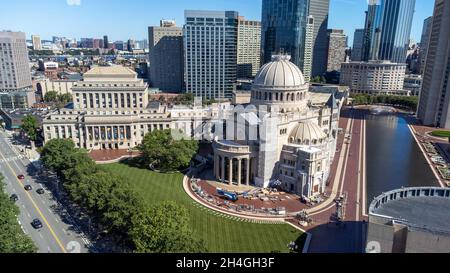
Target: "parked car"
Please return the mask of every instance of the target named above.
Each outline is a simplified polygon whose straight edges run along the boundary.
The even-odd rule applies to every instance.
[[[18,175],[17,178],[21,180],[25,179],[25,176],[22,174]]]
[[[24,186],[24,189],[27,191],[31,191],[32,190],[32,186],[31,185],[28,185]]]
[[[45,193],[44,189],[40,188],[35,191],[39,194],[44,194]]]

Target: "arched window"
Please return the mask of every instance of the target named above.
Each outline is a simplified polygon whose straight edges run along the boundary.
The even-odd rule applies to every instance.
[[[266,94],[264,96],[264,100],[267,100],[268,99],[268,95],[266,91],[264,94]]]
[[[269,100],[272,101],[272,93],[269,93]]]
[[[295,94],[293,94],[295,93],[291,94],[291,101],[295,101]]]
[[[284,95],[282,92],[280,95],[280,101],[283,101]]]
[[[279,93],[276,93],[275,96],[275,100],[278,101],[279,97]]]
[[[291,100],[290,99],[290,94],[288,92],[287,97],[287,101]]]

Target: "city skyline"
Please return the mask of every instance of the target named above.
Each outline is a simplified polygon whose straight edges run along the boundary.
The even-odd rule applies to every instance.
[[[0,24],[4,30],[20,31],[25,32],[28,40],[33,35],[40,35],[42,40],[51,40],[52,36],[62,36],[79,39],[85,37],[101,37],[108,34],[110,41],[121,40],[125,41],[131,38],[138,40],[147,39],[147,26],[158,26],[160,19],[175,19],[178,26],[184,25],[184,10],[190,9],[213,10],[234,10],[249,20],[261,20],[261,10],[262,4],[261,0],[232,1],[228,0],[196,0],[190,1],[174,0],[173,5],[165,6],[154,1],[132,0],[133,5],[122,6],[119,0],[109,1],[107,7],[99,1],[91,0],[63,0],[41,1],[22,0],[3,3],[4,10],[9,11],[0,18]],[[363,27],[367,8],[367,0],[330,0],[330,8],[329,29],[344,29],[345,33],[349,38],[349,46],[353,41],[354,29]],[[423,20],[432,15],[433,9],[433,1],[425,0],[417,0],[411,34],[411,38],[419,43],[422,31]],[[127,20],[114,20],[119,16],[123,16],[124,14]],[[35,10],[46,10],[46,13],[36,13]],[[38,18],[41,14],[45,14],[45,18]],[[349,19],[348,14],[357,15]],[[22,8],[27,5],[27,9]],[[54,24],[55,20],[59,24]]]

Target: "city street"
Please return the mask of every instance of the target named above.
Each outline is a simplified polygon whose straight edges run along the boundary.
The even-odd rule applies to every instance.
[[[52,195],[50,191],[33,176],[37,174],[30,161],[22,155],[17,150],[11,143],[10,138],[2,131],[0,134],[0,172],[4,176],[5,190],[8,195],[15,194],[19,197],[16,203],[20,210],[20,214],[18,218],[24,232],[32,238],[40,253],[84,253],[89,252],[88,248],[90,243],[74,224],[73,220]],[[30,222],[37,218],[42,222],[43,227],[40,229],[34,229]],[[45,194],[39,194],[35,191],[41,187],[45,190]],[[27,192],[24,188],[25,185],[30,185],[33,189]],[[17,178],[20,175],[24,175],[25,179],[21,180]]]

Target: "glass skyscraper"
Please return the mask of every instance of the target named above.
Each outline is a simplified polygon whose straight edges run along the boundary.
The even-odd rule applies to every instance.
[[[271,55],[275,53],[285,53],[291,55],[291,61],[299,67],[304,73],[306,78],[313,76],[321,75],[326,72],[327,60],[327,36],[328,20],[329,0],[263,0],[262,5],[262,34],[261,39],[262,47],[262,64],[266,63],[271,61]]]
[[[272,54],[283,53],[291,55],[291,62],[297,65],[300,69],[304,70],[305,41],[306,37],[306,28],[308,16],[309,0],[263,0],[262,5],[262,34],[261,38],[262,48],[262,64],[270,62]]]
[[[370,0],[366,18],[363,53],[363,57],[364,61],[373,60],[389,60],[396,63],[405,63],[406,59],[415,5],[415,0]]]

